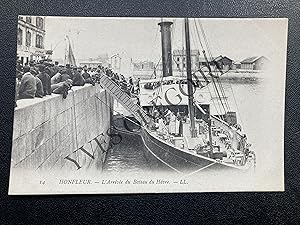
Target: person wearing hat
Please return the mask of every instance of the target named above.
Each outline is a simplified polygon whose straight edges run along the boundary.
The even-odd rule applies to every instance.
[[[69,79],[71,79],[71,77],[67,74],[67,70],[64,68],[63,67],[60,71],[61,75],[61,81],[65,81]]]
[[[52,65],[50,62],[46,61],[45,60],[43,64],[45,65],[45,67],[44,72],[48,74],[50,77],[50,78],[56,74],[53,74]]]
[[[17,60],[16,67],[16,77],[19,78],[19,82],[20,81],[23,74],[23,67],[20,60]]]
[[[19,73],[18,72],[17,70],[16,72],[16,78],[15,93],[15,108],[17,105],[17,103],[16,103],[19,98],[19,89],[21,81],[21,78]]]
[[[60,82],[56,84],[52,84],[51,87],[53,93],[58,94],[62,94],[64,99],[66,98],[68,94],[68,90],[70,90],[72,86],[72,80],[70,79],[65,80],[67,81]]]
[[[25,66],[24,69],[24,74],[22,77],[21,82],[19,88],[19,99],[23,99],[34,98],[36,93],[37,88],[36,87],[36,80],[34,76],[30,73],[30,68],[29,66]]]
[[[37,77],[38,73],[37,71],[31,68],[30,71],[31,74],[35,77],[36,81],[36,92],[35,97],[43,98],[44,90],[43,91],[43,86],[41,80]]]
[[[73,86],[83,86],[85,83],[85,81],[81,74],[81,69],[80,67],[77,71],[77,67],[74,67],[74,75],[72,81],[73,79]]]
[[[85,82],[85,83],[92,84],[94,87],[95,85],[95,80],[92,78],[91,77],[89,73],[87,71],[87,67],[83,67],[83,69],[82,76]]]
[[[70,64],[66,64],[66,72],[72,80],[73,77],[73,72],[71,68]]]
[[[16,64],[16,68],[18,71],[22,71],[23,70],[23,66],[21,62],[22,61],[18,59]]]
[[[59,71],[59,65],[58,61],[55,61],[55,62],[52,68],[53,72],[53,76],[57,74]]]
[[[39,70],[40,72],[37,76],[41,81],[43,85],[43,92],[44,92],[43,96],[50,95],[51,95],[51,79],[49,75],[45,72],[45,66],[46,65],[42,64],[39,66]]]
[[[61,73],[62,69],[61,69],[52,77],[51,78],[51,85],[56,84],[62,81],[62,74]]]
[[[92,77],[90,75],[87,71],[87,67],[84,67],[83,70],[82,76],[85,80]]]

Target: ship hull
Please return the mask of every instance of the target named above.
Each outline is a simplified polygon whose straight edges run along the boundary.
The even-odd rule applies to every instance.
[[[164,141],[156,137],[152,134],[147,129],[143,129],[141,133],[141,137],[145,146],[144,153],[150,165],[153,170],[157,169],[173,171],[180,173],[195,173],[207,171],[218,170],[238,170],[239,168],[213,159],[180,149],[171,145]]]
[[[129,122],[135,119],[132,117],[126,117],[130,119],[125,122],[124,119],[114,115],[114,128],[120,132],[128,132],[128,130],[133,131],[137,134],[139,134],[143,142],[143,146],[141,146],[140,150],[144,151],[144,155],[152,171],[163,172],[171,172],[169,171],[180,173],[200,173],[209,171],[232,170],[240,170],[240,168],[231,164],[225,163],[220,161],[178,148],[173,145],[168,143],[154,135],[153,133],[146,128],[139,127],[135,124]]]

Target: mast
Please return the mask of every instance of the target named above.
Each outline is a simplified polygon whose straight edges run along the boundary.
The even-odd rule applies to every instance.
[[[171,25],[174,23],[166,21],[165,22],[161,22],[157,24],[160,25],[161,29],[161,33],[162,51],[162,57],[163,73],[163,77],[172,76],[172,57],[171,38]]]
[[[71,45],[70,39],[68,35],[66,37],[68,41],[68,53],[66,57],[67,63],[71,65],[76,66],[76,61]]]
[[[195,117],[194,108],[193,101],[194,103],[193,94],[192,76],[191,65],[191,61],[190,42],[189,27],[189,23],[188,18],[185,18],[185,31],[186,51],[186,69],[187,73],[188,97],[188,103],[189,111],[190,123],[191,137],[193,138],[197,137],[197,135],[195,127]]]

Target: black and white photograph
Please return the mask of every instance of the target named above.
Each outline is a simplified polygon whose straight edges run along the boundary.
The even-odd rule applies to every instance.
[[[284,116],[288,19],[282,18],[202,18],[118,17],[72,17],[19,15],[17,30],[16,75],[15,98],[9,191],[10,195],[69,194],[216,192],[241,192],[284,191]]]

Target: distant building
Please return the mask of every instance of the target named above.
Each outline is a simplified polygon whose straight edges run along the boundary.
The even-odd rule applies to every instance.
[[[145,79],[156,78],[156,72],[157,74],[159,70],[160,71],[161,68],[157,67],[155,71],[154,67],[155,69],[155,63],[151,61],[141,61],[139,62],[133,62],[131,63],[132,69],[132,76],[136,79],[140,78],[141,79]]]
[[[79,64],[82,68],[83,67],[85,66],[89,68],[95,68],[99,66],[103,66],[103,62],[102,61],[90,60],[83,60],[85,61],[80,61]]]
[[[232,69],[241,69],[241,65],[240,61],[234,61],[232,65]]]
[[[111,68],[114,70],[112,71],[119,72],[120,72],[121,66],[121,56],[120,58],[119,54],[114,54],[116,55],[112,55],[110,58],[110,60]]]
[[[211,58],[213,59],[209,58],[206,60],[204,57],[200,57],[199,60],[199,62],[200,68],[204,68],[201,70],[205,70],[205,66],[207,65],[207,60],[209,61],[209,64],[212,70],[216,69],[216,62],[218,66],[221,70],[227,71],[225,70],[228,70],[233,69],[234,65],[233,64],[233,60],[226,56],[220,56],[222,55],[215,57]]]
[[[107,65],[110,64],[110,59],[108,54],[107,53],[103,54],[97,55],[99,56],[95,58],[96,61],[100,61]]]
[[[269,61],[266,57],[262,56],[255,56],[247,58],[242,61],[241,62],[241,69],[252,70],[263,70]]]
[[[200,50],[191,50],[191,67],[192,71],[198,71],[200,67],[203,70],[209,70],[205,67],[208,63],[213,70],[216,69],[216,62],[221,70],[228,70],[232,69],[233,64],[233,60],[226,56],[222,56],[214,57],[211,61],[208,57],[209,63],[204,57],[200,57]],[[142,79],[159,77],[162,73],[162,62],[158,63],[157,66],[154,62],[148,61],[143,61],[137,62],[132,63],[133,67],[133,72],[134,76]],[[182,77],[186,70],[186,54],[185,50],[174,50],[172,58],[173,63],[172,64],[173,76]]]
[[[221,55],[219,56],[214,58],[210,63],[212,66],[217,67],[216,64],[217,62],[218,67],[222,70],[228,70],[232,69],[233,62],[234,61],[226,56],[221,56]]]
[[[141,70],[149,71],[149,70],[153,71],[154,69],[154,62],[150,61],[142,61],[140,62],[133,62],[133,69],[134,71]]]
[[[186,71],[186,51],[184,50],[174,50],[173,53],[173,71]],[[200,63],[199,65],[200,55],[200,51],[198,50],[191,50],[191,65],[192,71],[194,71],[198,70]]]
[[[90,58],[87,60],[79,60],[79,64],[81,67],[86,66],[91,68],[95,68],[99,66],[110,67],[111,67],[110,60],[108,54],[102,54],[95,58]]]
[[[17,42],[17,59],[21,60],[21,63],[24,64],[28,63],[33,60],[40,61],[38,60],[45,59],[47,56],[52,54],[52,52],[45,50],[44,46],[45,34],[45,17],[37,16],[19,16],[18,19]]]

